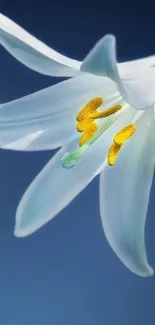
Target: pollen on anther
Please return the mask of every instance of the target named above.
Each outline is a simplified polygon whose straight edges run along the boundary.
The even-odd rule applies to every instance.
[[[93,119],[104,118],[105,118],[109,116],[114,114],[122,108],[122,106],[123,105],[119,104],[117,105],[116,105],[112,107],[111,107],[108,109],[101,112],[96,112],[96,111],[92,113],[91,113],[89,117]]]
[[[114,165],[118,154],[120,150],[122,145],[115,143],[113,143],[110,148],[108,154],[108,158],[107,156],[108,160],[108,164],[111,166],[112,166]]]
[[[77,131],[79,132],[83,132],[89,130],[89,129],[93,123],[93,120],[89,118],[88,118],[86,119],[85,119],[79,122],[78,123],[76,127]]]
[[[127,140],[135,133],[136,129],[136,125],[135,124],[131,124],[127,126],[121,130],[115,135],[113,139],[115,143],[120,144],[122,144]]]
[[[98,109],[103,103],[103,98],[101,97],[97,97],[93,99],[88,102],[80,111],[76,117],[76,120],[79,122],[89,117],[89,115]]]
[[[80,148],[82,146],[94,135],[98,128],[98,125],[94,122],[93,122],[89,129],[83,133],[81,137],[80,136],[79,144]]]

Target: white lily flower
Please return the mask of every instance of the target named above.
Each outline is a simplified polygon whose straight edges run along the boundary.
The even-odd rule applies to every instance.
[[[31,234],[52,219],[64,208],[100,173],[100,211],[102,223],[106,237],[110,245],[120,259],[128,269],[140,276],[149,276],[153,274],[152,268],[148,265],[144,239],[144,230],[148,204],[153,175],[155,159],[154,113],[155,94],[154,90],[155,78],[155,56],[129,62],[117,64],[116,60],[115,39],[113,35],[107,35],[98,42],[82,63],[65,57],[43,44],[5,16],[0,15],[0,43],[17,59],[30,68],[46,75],[76,77],[12,102],[0,105],[0,147],[18,150],[44,150],[62,147],[43,169],[28,188],[20,202],[16,215],[15,236],[22,237]]]

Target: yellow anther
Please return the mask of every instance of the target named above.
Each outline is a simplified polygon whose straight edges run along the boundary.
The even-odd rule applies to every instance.
[[[82,135],[79,141],[79,146],[81,147],[83,145],[94,135],[98,128],[98,125],[94,122],[93,122],[89,129],[84,133]]]
[[[93,120],[89,118],[88,118],[86,119],[85,119],[79,122],[78,123],[76,127],[77,131],[79,132],[83,132],[89,130],[89,129],[93,123]]]
[[[103,98],[101,97],[97,97],[93,99],[88,102],[81,110],[76,117],[76,120],[79,122],[89,117],[89,115],[99,108],[103,103]]]
[[[114,165],[118,154],[121,148],[125,141],[126,141],[135,133],[136,129],[136,125],[134,124],[130,124],[117,133],[116,134],[113,139],[114,142],[110,148],[108,154],[108,162],[110,166],[112,166]]]
[[[120,131],[115,135],[113,139],[115,143],[120,144],[122,144],[127,140],[135,133],[136,129],[136,125],[135,124],[131,124],[127,126]]]
[[[118,104],[120,105],[116,105],[104,111],[100,112],[96,112],[96,111],[90,114],[89,117],[93,119],[104,118],[114,114],[122,108],[122,105]]]
[[[114,165],[118,154],[120,150],[122,145],[115,143],[113,143],[109,150],[108,155],[108,163],[111,167],[112,166]]]

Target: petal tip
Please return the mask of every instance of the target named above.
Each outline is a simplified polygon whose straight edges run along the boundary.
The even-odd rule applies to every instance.
[[[91,73],[91,74],[109,78],[113,81],[116,81],[118,72],[117,73],[116,58],[116,39],[114,35],[112,34],[106,34],[104,37],[99,40],[88,54],[83,61],[82,65],[80,66],[80,70],[84,72]]]
[[[22,224],[22,222],[19,222],[18,217],[16,214],[16,220],[14,230],[14,236],[18,238],[22,238],[26,237],[30,235],[35,231],[37,230],[31,229],[33,228],[29,226],[29,227]]]
[[[152,267],[148,265],[145,271],[141,274],[139,274],[143,277],[150,277],[154,275],[154,271]]]
[[[15,237],[20,238],[28,236],[28,234],[22,230],[15,227],[14,231],[14,235]]]

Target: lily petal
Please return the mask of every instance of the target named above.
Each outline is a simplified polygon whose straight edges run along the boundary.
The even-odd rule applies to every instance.
[[[44,150],[56,148],[68,142],[77,135],[76,130],[76,113],[82,108],[85,103],[94,97],[103,96],[112,91],[116,90],[115,84],[108,79],[89,75],[83,75],[62,82],[17,100],[4,104],[0,105],[0,147],[17,150]]]
[[[101,170],[102,166],[110,145],[113,134],[118,130],[134,116],[136,110],[129,109],[123,113],[111,127],[85,152],[77,162],[77,164],[74,168],[68,169],[63,168],[60,161],[65,152],[72,152],[77,149],[77,140],[73,141],[69,144],[57,152],[57,153],[49,162],[34,180],[25,193],[19,204],[16,215],[15,234],[18,237],[24,237],[34,232],[52,219],[74,199],[89,183]]]
[[[101,218],[106,238],[114,251],[127,268],[138,275],[145,277],[153,274],[152,268],[148,265],[144,240],[144,230],[147,210],[154,169],[155,155],[154,117],[152,109],[148,109],[137,122],[137,129],[135,134],[124,146],[120,151],[115,167],[108,167],[102,172],[100,180],[100,208]]]
[[[155,94],[153,86],[155,82],[155,55],[141,60],[136,60],[129,62],[117,65],[116,56],[116,41],[114,35],[107,35],[101,39],[90,52],[84,60],[81,66],[81,71],[101,76],[106,76],[110,78],[117,83],[120,92],[126,101],[132,106],[137,109],[144,109],[149,107],[155,103]]]
[[[74,60],[63,55],[57,52],[46,45],[31,35],[18,25],[10,19],[0,13],[0,44],[4,46],[4,48],[18,60],[29,68],[45,75],[54,76],[59,76],[70,77],[78,75],[81,62]]]

